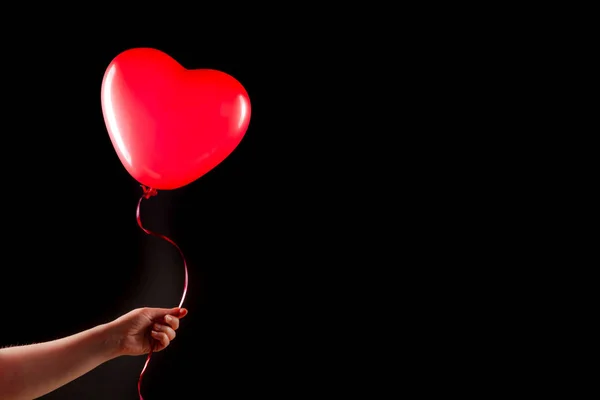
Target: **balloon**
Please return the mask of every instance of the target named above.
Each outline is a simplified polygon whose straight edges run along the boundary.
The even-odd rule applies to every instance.
[[[104,119],[110,139],[120,160],[131,176],[143,185],[156,189],[170,190],[182,187],[196,180],[214,168],[233,152],[243,138],[248,128],[251,110],[249,97],[243,86],[233,77],[223,72],[209,69],[187,70],[164,52],[148,48],[136,48],[125,51],[112,60],[104,74],[101,91],[101,100]]]

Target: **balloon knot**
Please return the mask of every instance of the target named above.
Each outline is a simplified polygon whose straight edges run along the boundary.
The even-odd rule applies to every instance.
[[[153,196],[156,196],[158,193],[156,189],[144,186],[145,185],[139,185],[142,187],[143,191],[143,197],[146,199],[148,199]]]

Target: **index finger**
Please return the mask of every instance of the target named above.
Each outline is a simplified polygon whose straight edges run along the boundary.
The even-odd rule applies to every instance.
[[[164,319],[165,321],[172,329],[177,330],[179,326],[179,320],[178,318],[171,315],[167,315]]]

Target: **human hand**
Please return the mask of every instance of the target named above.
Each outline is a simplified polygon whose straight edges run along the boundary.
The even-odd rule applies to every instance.
[[[160,351],[167,347],[176,335],[176,331],[179,327],[179,320],[187,314],[187,309],[183,308],[161,309],[163,308],[140,308],[131,311],[110,323],[110,335],[116,346],[118,355],[140,355],[148,353],[152,347],[154,352]]]

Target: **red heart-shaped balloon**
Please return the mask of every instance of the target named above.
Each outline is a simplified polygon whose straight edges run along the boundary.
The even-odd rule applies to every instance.
[[[250,118],[250,102],[246,90],[236,79],[223,72],[207,69],[187,70],[165,53],[151,48],[138,48],[128,50],[118,55],[109,65],[104,76],[101,92],[102,109],[108,133],[120,160],[131,176],[143,185],[156,189],[175,189],[188,184],[204,175],[225,159],[239,144],[246,132]]]

